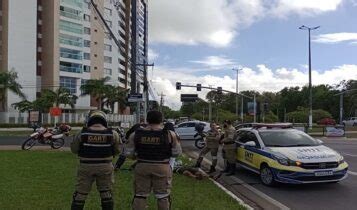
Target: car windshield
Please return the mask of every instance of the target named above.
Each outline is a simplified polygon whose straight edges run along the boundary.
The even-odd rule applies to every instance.
[[[318,141],[317,141],[308,135],[302,132],[293,130],[285,130],[283,131],[260,131],[259,134],[265,145],[265,146],[270,147],[290,147],[309,146],[317,146],[319,145]]]

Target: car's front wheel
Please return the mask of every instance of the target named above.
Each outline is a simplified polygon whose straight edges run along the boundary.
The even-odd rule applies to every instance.
[[[274,175],[271,169],[268,165],[264,164],[263,164],[260,169],[260,178],[263,184],[269,186],[273,186],[277,183],[276,182],[274,178]]]

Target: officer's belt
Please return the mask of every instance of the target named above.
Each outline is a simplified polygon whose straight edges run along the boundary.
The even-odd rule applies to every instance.
[[[112,162],[112,160],[80,160],[80,163],[93,164],[108,163]]]
[[[143,160],[139,160],[136,162],[140,163],[144,163],[157,164],[169,164],[169,161],[159,162],[151,161]]]
[[[236,143],[233,141],[231,142],[224,142],[225,145],[230,145]]]

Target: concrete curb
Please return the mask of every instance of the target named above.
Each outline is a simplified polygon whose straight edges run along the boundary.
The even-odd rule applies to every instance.
[[[249,205],[248,203],[243,201],[242,205],[246,205],[253,209],[280,209],[289,210],[290,208],[260,191],[246,183],[242,180],[234,176],[230,177],[228,177],[222,176],[220,179],[224,178],[229,179],[238,184],[249,191],[253,194],[254,194],[257,199],[261,200],[265,200],[265,203],[269,203],[270,207],[262,205],[259,205],[256,200],[253,200],[246,197],[241,194],[241,195],[246,198],[244,199],[249,201]],[[198,156],[198,154],[194,152],[190,151],[185,153],[190,157],[195,158],[199,157]],[[207,166],[211,165],[211,161],[207,160],[209,159],[204,158],[203,163]],[[223,170],[220,166],[216,166],[219,170]],[[217,181],[214,181],[221,185],[223,185]],[[229,190],[231,193],[235,195],[232,191]],[[245,198],[239,198],[241,200]]]
[[[59,149],[53,149],[49,146],[35,146],[29,150],[32,151],[63,151],[67,152],[71,150],[70,149],[69,147],[63,147]],[[0,145],[0,151],[22,151],[21,145]],[[24,152],[26,152],[25,150]]]

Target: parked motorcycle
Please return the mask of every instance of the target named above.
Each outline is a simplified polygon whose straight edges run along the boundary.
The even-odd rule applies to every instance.
[[[195,141],[195,146],[199,149],[201,149],[205,147],[206,145],[206,134],[203,132],[199,133],[196,133],[194,137]]]
[[[50,145],[52,149],[57,149],[61,148],[64,144],[65,143],[64,136],[69,136],[69,133],[71,129],[70,125],[62,124],[61,125],[52,129],[41,127],[35,129],[35,132],[30,135],[29,138],[24,141],[22,145],[22,150],[28,150],[30,149],[37,143],[44,145]]]

